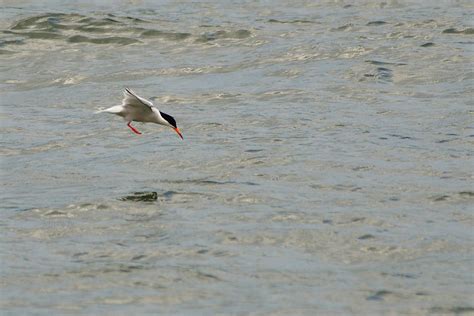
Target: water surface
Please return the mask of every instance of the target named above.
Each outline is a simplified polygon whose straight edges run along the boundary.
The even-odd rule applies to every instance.
[[[473,45],[472,5],[467,1],[443,1],[434,5],[416,1],[348,2],[323,1],[214,3],[153,1],[87,1],[76,4],[59,1],[3,1],[0,17],[1,176],[1,242],[2,310],[7,314],[232,314],[282,315],[347,314],[460,314],[473,312],[473,197]],[[182,142],[172,130],[150,124],[134,124],[145,135],[135,136],[119,117],[93,114],[96,109],[119,104],[123,87],[129,87],[175,117],[186,139]]]

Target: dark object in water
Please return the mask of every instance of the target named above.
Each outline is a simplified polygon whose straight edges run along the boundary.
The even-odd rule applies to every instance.
[[[133,194],[125,196],[119,199],[122,201],[139,201],[150,202],[155,201],[158,199],[158,195],[157,192],[152,192],[134,192]]]

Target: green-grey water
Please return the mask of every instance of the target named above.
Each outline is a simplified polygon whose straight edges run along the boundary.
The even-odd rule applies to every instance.
[[[97,315],[162,314],[185,315],[420,315],[473,313],[473,111],[473,5],[468,1],[293,1],[186,2],[158,1],[77,1],[0,1],[1,205],[1,308],[4,315],[92,314]],[[125,86],[154,101],[161,110],[174,116],[185,138],[182,142],[173,131],[157,125],[134,123],[145,135],[134,136],[120,117],[93,114],[97,109],[119,104]]]

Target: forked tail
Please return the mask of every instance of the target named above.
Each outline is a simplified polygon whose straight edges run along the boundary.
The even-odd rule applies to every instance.
[[[109,108],[96,111],[95,114],[101,113],[105,113],[118,114],[122,112],[123,108],[121,105],[116,105],[118,106],[113,106]]]

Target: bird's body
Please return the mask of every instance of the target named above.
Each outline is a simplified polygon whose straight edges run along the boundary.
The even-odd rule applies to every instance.
[[[152,102],[137,95],[134,92],[127,88],[124,92],[124,97],[121,105],[117,105],[97,112],[98,113],[108,113],[115,114],[124,118],[128,122],[127,125],[134,133],[141,134],[138,130],[131,126],[131,121],[150,123],[155,123],[173,128],[183,140],[180,130],[179,130],[173,117],[160,111],[154,106]]]

